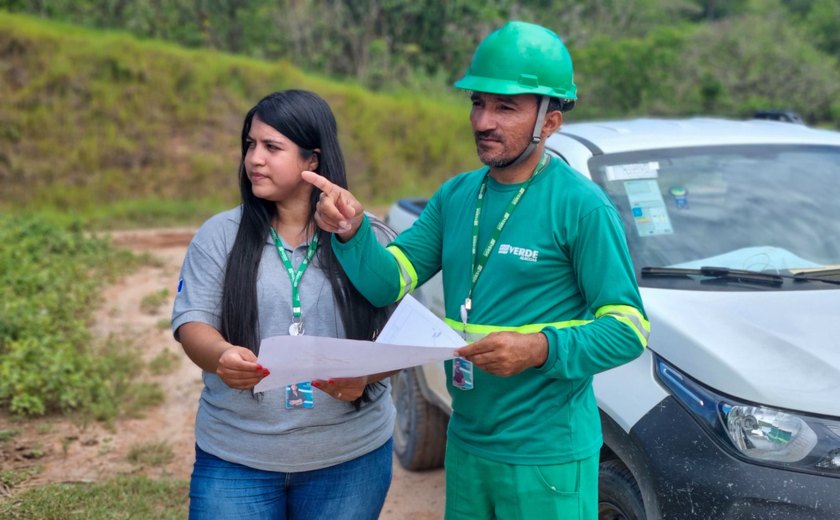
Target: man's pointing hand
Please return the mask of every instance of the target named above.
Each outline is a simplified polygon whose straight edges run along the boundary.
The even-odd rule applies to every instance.
[[[302,174],[302,179],[322,191],[316,208],[315,217],[316,222],[320,228],[328,232],[335,233],[342,242],[350,240],[355,234],[361,225],[364,213],[363,207],[355,197],[347,190],[336,185],[317,173],[305,170]]]

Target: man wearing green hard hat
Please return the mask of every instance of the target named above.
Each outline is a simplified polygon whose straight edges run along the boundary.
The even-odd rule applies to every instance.
[[[526,95],[538,101],[537,117],[533,128],[532,141],[516,160],[518,164],[531,155],[541,140],[542,128],[547,112],[563,112],[573,109],[576,96],[576,87],[573,80],[573,69],[571,57],[559,37],[550,30],[540,26],[523,22],[509,22],[505,26],[489,35],[479,45],[463,78],[455,83],[456,87],[474,92],[510,96]],[[484,162],[492,167],[508,167],[514,164],[491,164]],[[553,130],[557,129],[563,118],[559,115],[560,119]]]
[[[391,304],[442,270],[447,324],[464,335],[468,342],[445,367],[452,404],[445,463],[447,519],[597,519],[597,480],[602,433],[592,385],[593,375],[632,360],[645,349],[649,328],[616,209],[597,186],[544,149],[544,140],[561,126],[564,111],[572,109],[576,96],[571,57],[561,39],[549,29],[525,22],[509,22],[481,41],[463,78],[454,85],[471,92],[470,119],[482,168],[456,175],[437,190],[416,222],[385,249],[377,244],[360,203],[349,193],[308,172],[303,177],[322,190],[315,221],[333,235],[332,246],[354,286],[375,305]]]

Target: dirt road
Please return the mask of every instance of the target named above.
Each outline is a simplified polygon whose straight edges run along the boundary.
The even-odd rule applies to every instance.
[[[28,450],[38,454],[38,463],[42,469],[26,486],[38,485],[49,482],[83,482],[99,480],[122,474],[144,474],[157,477],[166,476],[188,480],[194,458],[194,418],[198,396],[202,386],[199,369],[187,359],[172,337],[167,325],[183,256],[193,229],[166,229],[115,233],[112,238],[117,245],[152,255],[154,262],[105,290],[104,300],[95,323],[94,334],[104,337],[111,336],[140,347],[146,361],[163,358],[171,359],[171,368],[158,375],[148,373],[141,376],[160,385],[166,397],[162,405],[144,410],[143,417],[118,420],[111,430],[100,424],[81,425],[58,418],[20,423],[14,427],[21,430],[16,449],[24,459]],[[444,499],[443,470],[419,473],[406,472],[395,461],[393,481],[380,520],[432,520],[442,518]],[[173,459],[163,466],[145,467],[129,461],[128,455],[134,448],[153,443],[166,443],[174,453]],[[149,301],[163,300],[150,309]],[[165,291],[165,298],[153,298]],[[0,418],[1,427],[7,419]]]

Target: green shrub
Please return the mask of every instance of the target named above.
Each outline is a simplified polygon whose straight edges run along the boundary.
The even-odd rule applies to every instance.
[[[821,52],[808,42],[804,33],[787,19],[759,14],[750,14],[713,23],[658,27],[643,37],[617,39],[601,36],[592,38],[584,48],[572,49],[581,102],[569,116],[573,119],[584,119],[641,116],[658,116],[715,115],[734,118],[751,117],[754,111],[761,109],[787,109],[797,111],[811,124],[836,122],[840,96],[840,75],[837,58]]]
[[[136,264],[134,257],[125,251],[118,251],[105,240],[87,236],[78,225],[64,225],[46,218],[32,215],[1,215],[0,220],[0,405],[15,414],[39,415],[54,411],[91,410],[115,399],[115,386],[119,380],[130,380],[129,374],[137,367],[137,353],[110,342],[97,344],[87,327],[100,298],[99,293],[103,285]]]

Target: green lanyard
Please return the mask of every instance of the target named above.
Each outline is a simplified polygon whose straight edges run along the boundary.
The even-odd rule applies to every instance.
[[[310,242],[306,256],[300,264],[296,271],[293,266],[289,257],[285,250],[280,238],[274,229],[270,228],[271,234],[280,257],[286,269],[290,279],[291,285],[293,322],[289,329],[291,335],[299,335],[303,333],[303,323],[301,317],[301,304],[299,290],[300,281],[310,261],[314,257],[318,244],[318,236],[315,234]]]
[[[509,203],[501,219],[495,227],[488,243],[477,257],[478,238],[480,218],[488,183],[489,173],[484,175],[477,199],[472,231],[472,241],[471,258],[472,272],[471,285],[467,296],[461,308],[461,317],[466,330],[468,314],[472,307],[472,301],[471,296],[479,277],[487,263],[497,241],[504,227],[534,178],[541,173],[550,161],[549,155],[544,153],[531,176],[520,188]]]

